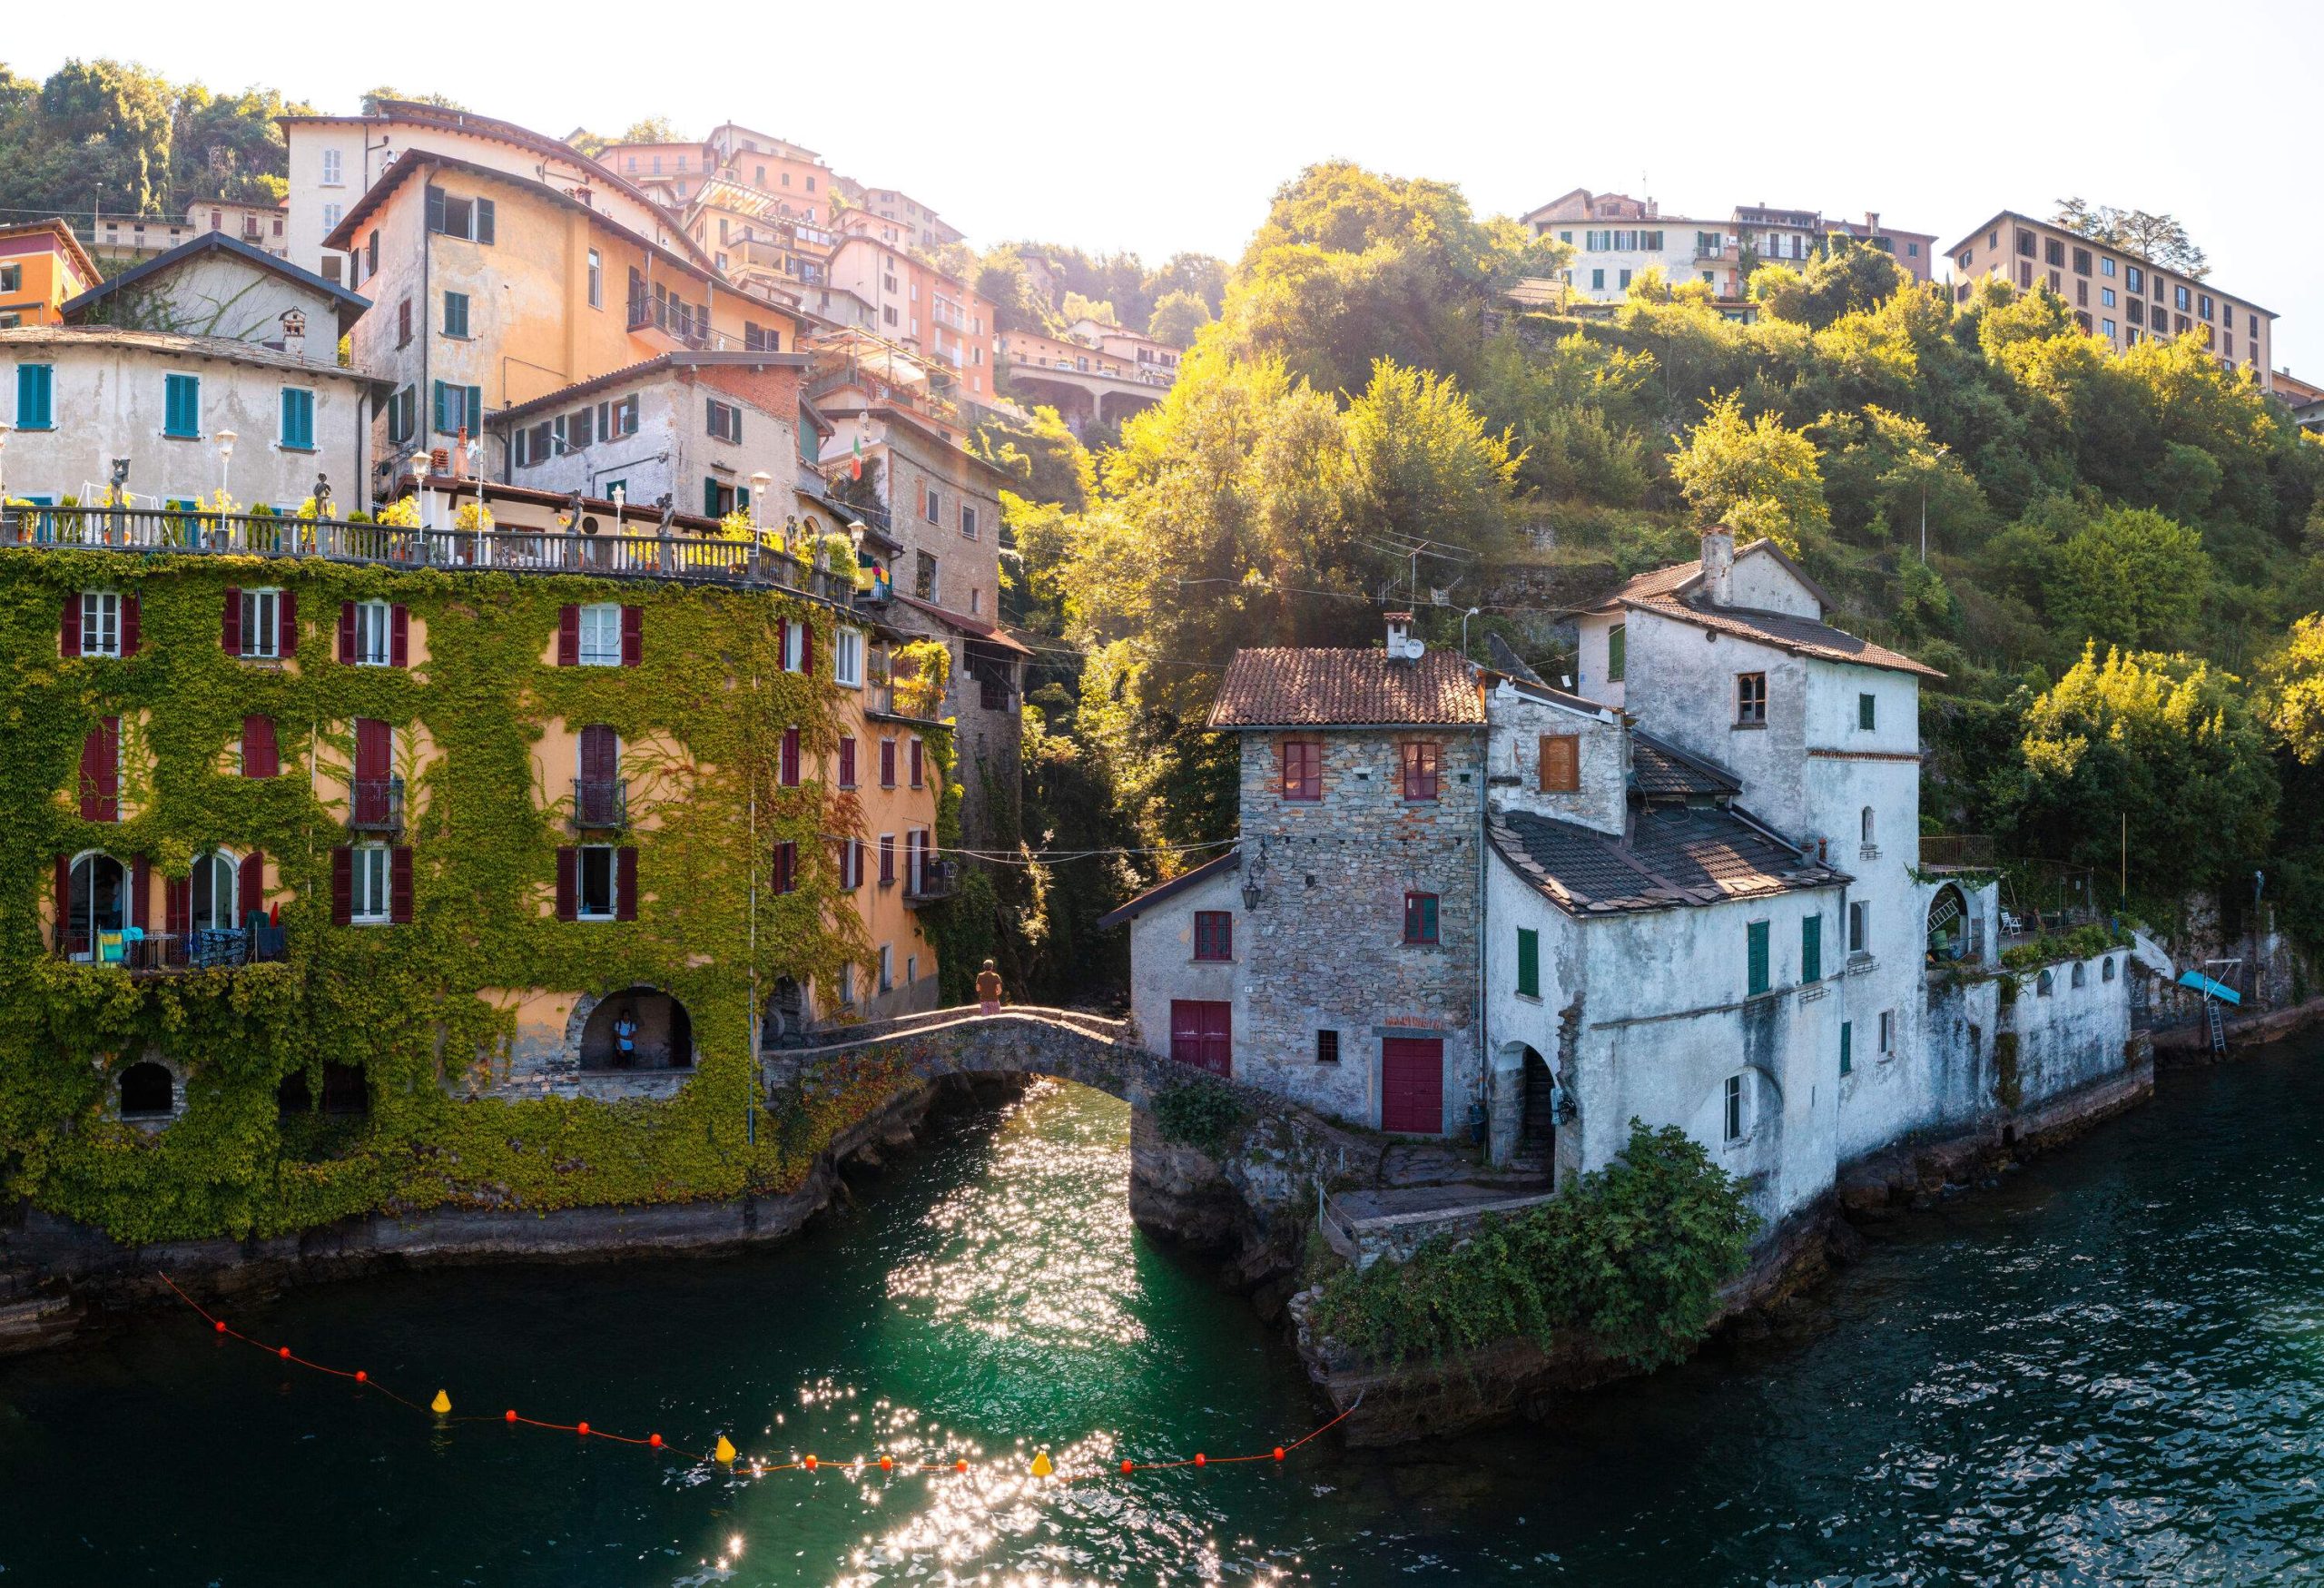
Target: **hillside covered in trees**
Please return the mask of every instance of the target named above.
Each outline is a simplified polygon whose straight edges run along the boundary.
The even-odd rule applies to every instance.
[[[1559,268],[1558,247],[1472,213],[1457,187],[1329,163],[1281,188],[1167,398],[1086,454],[1057,426],[986,430],[983,445],[1027,480],[1008,511],[1017,616],[1057,646],[1029,739],[1029,839],[1037,846],[1171,849],[1232,832],[1234,749],[1200,730],[1216,679],[1239,644],[1375,644],[1382,597],[1416,597],[1439,645],[1500,628],[1546,673],[1565,666],[1546,620],[1640,568],[1692,556],[1695,528],[1716,518],[1791,547],[1841,603],[1840,625],[1915,653],[1948,676],[1925,696],[1926,829],[1993,834],[2004,853],[2088,865],[2112,888],[2127,826],[2132,907],[2165,922],[2198,890],[2248,902],[2257,869],[2300,935],[2324,942],[2324,451],[2272,401],[2191,342],[2144,342],[2121,356],[2079,330],[2058,296],[1983,282],[1969,301],[1910,281],[1885,254],[1836,238],[1826,256],[1752,277],[1759,319],[1746,326],[1648,273],[1610,317],[1518,312],[1502,290]],[[1039,874],[1011,906],[1028,969],[1065,971],[1092,905],[1171,867],[1167,855],[1094,885]]]

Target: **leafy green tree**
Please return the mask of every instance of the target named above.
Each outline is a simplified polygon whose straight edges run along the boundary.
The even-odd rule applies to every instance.
[[[1829,516],[1815,443],[1769,411],[1747,420],[1738,392],[1707,402],[1705,415],[1669,460],[1671,473],[1703,521],[1727,523],[1741,539],[1766,535],[1794,555],[1829,528]]]
[[[1118,325],[1115,307],[1109,301],[1090,299],[1077,291],[1069,290],[1064,293],[1061,312],[1067,324],[1070,325],[1086,319],[1106,326]]]
[[[976,293],[994,304],[997,328],[1002,330],[1049,331],[1063,329],[1055,310],[1034,288],[1022,257],[1011,247],[1002,247],[984,255],[974,274],[967,278]]]
[[[1147,280],[1147,287],[1158,309],[1161,300],[1176,292],[1188,292],[1202,301],[1208,312],[1206,318],[1215,317],[1223,305],[1228,271],[1226,262],[1211,255],[1184,252],[1175,254]]]
[[[1147,334],[1153,339],[1181,349],[1191,347],[1199,330],[1212,322],[1213,313],[1208,302],[1193,291],[1175,289],[1157,301],[1147,327]]]
[[[2265,853],[2272,833],[2280,787],[2264,729],[2237,678],[2188,656],[2108,650],[2102,660],[2087,646],[2079,662],[2026,710],[2022,767],[2001,774],[2010,783],[2019,851],[2112,870],[2118,863],[2125,818],[2135,892],[2169,901],[2241,872]]]
[[[2280,648],[2261,663],[2260,672],[2266,686],[2262,705],[2267,724],[2304,766],[2324,764],[2324,615],[2310,614],[2295,620]]]
[[[1820,330],[1847,314],[1873,310],[1905,288],[1911,279],[1887,252],[1836,232],[1827,241],[1824,250],[1799,271],[1778,265],[1761,266],[1749,279],[1747,290],[1769,315]]]
[[[2045,604],[2069,638],[2133,648],[2173,648],[2191,637],[2211,574],[2199,533],[2152,510],[2114,508],[2093,519],[2058,547]]]
[[[642,118],[631,123],[621,134],[617,142],[626,143],[673,143],[691,141],[679,132],[675,123],[667,116],[656,114]]]
[[[2169,269],[2200,279],[2210,270],[2204,251],[2196,245],[2181,222],[2172,216],[2104,205],[2092,206],[2078,196],[2059,200],[2053,220],[2055,224],[2102,243],[2145,257]]]
[[[407,93],[384,85],[366,91],[359,100],[362,113],[369,115],[378,114],[382,102],[400,101],[455,111],[468,111],[470,107],[447,95],[435,93]]]

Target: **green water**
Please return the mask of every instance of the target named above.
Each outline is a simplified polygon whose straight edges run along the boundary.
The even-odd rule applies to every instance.
[[[968,1479],[824,1470],[745,1481],[664,1454],[519,1427],[434,1420],[214,1337],[186,1315],[147,1317],[71,1350],[0,1362],[0,1583],[376,1584],[1099,1583],[2245,1582],[2318,1573],[2324,1534],[2324,1063],[2290,1052],[2165,1081],[2156,1104],[2017,1175],[1897,1228],[1821,1296],[1812,1332],[1718,1350],[1683,1369],[1596,1396],[1560,1423],[1394,1454],[1304,1451],[1289,1461],[1037,1487],[1020,1475],[1036,1441],[1072,1470],[1178,1455],[1264,1450],[1318,1419],[1295,1364],[1243,1305],[1136,1234],[1126,1218],[1127,1115],[1118,1103],[1059,1083],[960,1125],[795,1244],[733,1260],[441,1271],[307,1289],[236,1309],[238,1326],[423,1396],[444,1386],[461,1412],[502,1408],[703,1445],[725,1430],[750,1453],[973,1456]]]

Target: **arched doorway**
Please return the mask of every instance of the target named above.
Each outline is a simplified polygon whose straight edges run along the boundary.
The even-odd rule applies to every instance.
[[[762,1048],[775,1049],[804,1046],[808,1023],[807,1004],[803,988],[795,979],[786,976],[778,978],[767,1000],[763,1016]]]
[[[1932,963],[1945,963],[1965,957],[1972,941],[1972,924],[1965,894],[1957,885],[1949,882],[1939,888],[1930,901],[1926,923],[1926,953]]]
[[[123,863],[101,852],[90,851],[71,861],[64,894],[64,915],[58,924],[59,947],[74,960],[90,961],[102,933],[122,932],[129,923],[129,875]]]
[[[1522,1106],[1516,1157],[1525,1164],[1554,1165],[1556,1147],[1557,1089],[1552,1072],[1543,1056],[1529,1044],[1522,1049]]]
[[[240,923],[237,918],[241,869],[239,858],[223,849],[206,852],[194,859],[189,879],[189,932],[234,930]]]
[[[174,1078],[164,1065],[148,1060],[133,1065],[123,1071],[119,1080],[120,1113],[124,1119],[169,1116],[174,1110]]]
[[[692,1068],[691,1021],[683,1004],[667,993],[650,987],[635,986],[602,998],[589,1015],[580,1041],[580,1064],[585,1070],[684,1070]]]

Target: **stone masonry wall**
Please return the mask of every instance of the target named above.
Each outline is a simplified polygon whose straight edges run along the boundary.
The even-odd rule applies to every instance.
[[[1331,1116],[1374,1128],[1380,1124],[1382,1040],[1389,1034],[1443,1037],[1444,1043],[1444,1126],[1463,1129],[1481,1072],[1473,1035],[1478,969],[1479,822],[1484,779],[1481,733],[1449,730],[1342,730],[1300,735],[1254,732],[1244,735],[1240,797],[1245,879],[1261,887],[1262,902],[1239,919],[1249,1032],[1237,1043],[1238,1078]],[[1321,803],[1285,803],[1279,793],[1279,744],[1304,735],[1324,743]],[[1431,803],[1403,800],[1400,745],[1423,737],[1441,745],[1440,798]],[[1440,943],[1408,947],[1402,939],[1407,891],[1438,894]],[[1339,1032],[1338,1062],[1317,1061],[1318,1031]]]

